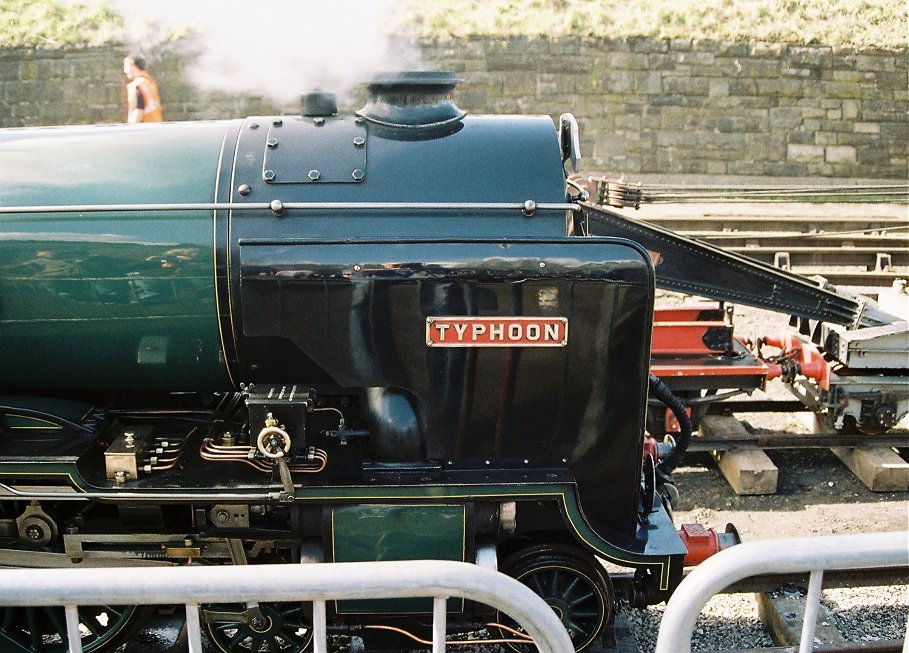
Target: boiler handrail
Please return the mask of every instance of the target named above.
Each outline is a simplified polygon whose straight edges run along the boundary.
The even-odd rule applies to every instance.
[[[541,653],[573,653],[574,649],[567,632],[555,613],[540,596],[518,581],[501,573],[464,562],[421,560],[292,565],[284,564],[161,567],[40,569],[0,569],[0,606],[65,606],[68,632],[78,633],[77,605],[186,604],[189,653],[202,653],[198,606],[202,603],[296,601],[313,602],[314,652],[326,652],[325,602],[339,599],[411,598],[428,597],[434,598],[433,653],[443,653],[447,597],[461,597],[487,605],[507,614],[523,627]],[[81,642],[77,635],[70,645],[70,653],[81,653]]]
[[[897,532],[817,537],[787,538],[751,542],[731,547],[709,558],[695,569],[682,581],[669,600],[662,618],[655,653],[690,653],[692,632],[699,614],[709,599],[733,583],[748,577],[772,573],[792,574],[810,572],[808,599],[801,637],[800,653],[812,650],[823,570],[868,569],[887,567],[909,567],[909,532]]]

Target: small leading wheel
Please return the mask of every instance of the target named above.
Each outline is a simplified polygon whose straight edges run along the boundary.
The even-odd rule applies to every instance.
[[[302,603],[281,603],[259,604],[265,623],[252,624],[239,621],[219,621],[207,624],[208,636],[218,649],[227,653],[302,653],[309,649],[314,636]],[[241,604],[210,606],[212,612],[243,612],[245,608]]]
[[[65,614],[63,607],[0,607],[0,651],[7,653],[63,653],[67,651]],[[112,651],[127,640],[144,623],[152,608],[140,608],[136,606],[80,606],[78,610],[83,651],[97,653]]]
[[[500,570],[525,584],[541,597],[557,614],[568,632],[576,651],[581,651],[595,642],[607,626],[613,623],[615,615],[615,600],[611,583],[594,558],[581,549],[571,546],[543,545],[523,549],[503,562]],[[517,628],[516,624],[504,614],[498,614],[499,622],[509,628]],[[509,644],[511,648],[520,653],[530,653],[535,648],[518,644]],[[503,638],[508,638],[510,634],[505,628],[500,633]]]

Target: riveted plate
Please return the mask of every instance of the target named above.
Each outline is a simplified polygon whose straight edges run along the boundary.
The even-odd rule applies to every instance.
[[[324,183],[358,183],[365,180],[367,159],[368,139],[366,125],[338,118],[314,118],[285,117],[270,124],[266,141],[262,177],[269,184]]]

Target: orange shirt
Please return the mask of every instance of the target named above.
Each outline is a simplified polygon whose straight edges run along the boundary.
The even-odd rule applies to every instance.
[[[157,85],[150,75],[144,73],[128,83],[127,88],[129,115],[128,113],[128,122],[132,123],[145,122],[163,122],[163,111]]]

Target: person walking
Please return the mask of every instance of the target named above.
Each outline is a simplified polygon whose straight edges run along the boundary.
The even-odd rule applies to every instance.
[[[153,122],[164,122],[163,110],[157,85],[155,81],[147,71],[144,58],[139,55],[131,54],[123,60],[123,70],[129,80],[127,87],[128,115],[127,119],[128,123]]]

